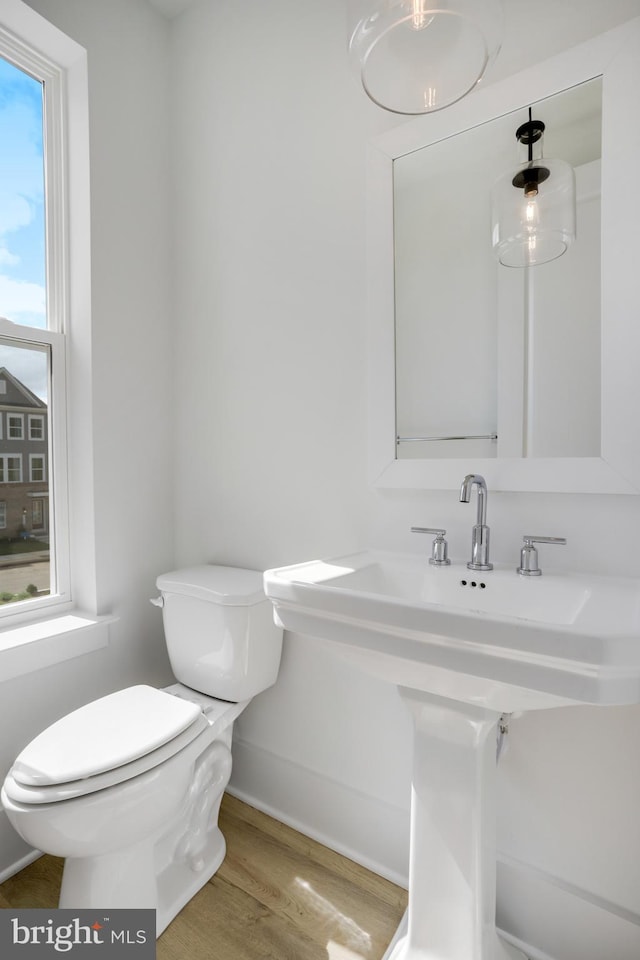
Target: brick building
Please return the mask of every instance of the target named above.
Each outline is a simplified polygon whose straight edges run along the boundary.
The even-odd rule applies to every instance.
[[[12,539],[29,536],[47,541],[49,530],[48,457],[48,426],[47,405],[4,367],[0,367],[0,539]]]

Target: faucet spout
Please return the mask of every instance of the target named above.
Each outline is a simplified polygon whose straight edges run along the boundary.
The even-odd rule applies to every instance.
[[[489,540],[490,530],[486,523],[487,509],[487,488],[485,479],[479,474],[468,474],[464,479],[461,485],[459,498],[460,502],[470,502],[473,487],[477,487],[477,519],[472,531],[472,552],[471,561],[467,563],[467,567],[472,570],[486,571],[493,569],[493,564],[489,562]]]
[[[463,480],[460,491],[460,502],[470,502],[472,489],[476,484],[478,493],[477,510],[477,525],[486,525],[487,493],[487,488],[485,479],[481,475],[475,474],[468,474]]]

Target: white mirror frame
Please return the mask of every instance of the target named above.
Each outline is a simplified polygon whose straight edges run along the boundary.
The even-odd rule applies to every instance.
[[[369,145],[367,159],[368,218],[367,231],[369,346],[369,475],[373,486],[384,488],[457,490],[463,476],[471,472],[481,473],[492,490],[621,494],[640,494],[640,219],[640,191],[637,186],[640,157],[640,126],[637,115],[637,99],[640,92],[640,17],[519,74],[477,91],[445,111],[412,120],[374,139]],[[602,180],[602,428],[601,456],[592,458],[396,459],[393,210],[393,162],[396,158],[598,76],[603,78]]]

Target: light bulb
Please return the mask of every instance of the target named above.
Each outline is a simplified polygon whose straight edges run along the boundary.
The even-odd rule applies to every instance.
[[[539,208],[535,198],[528,198],[524,210],[524,222],[527,228],[531,229],[539,225]]]
[[[437,103],[437,92],[435,88],[431,87],[423,91],[424,103],[424,112],[434,109]]]
[[[537,249],[537,239],[540,222],[540,213],[537,198],[537,188],[534,193],[527,194],[525,191],[525,202],[523,212],[523,223],[525,230],[526,254],[528,263],[534,263],[536,259]]]
[[[421,30],[428,26],[434,19],[433,15],[429,15],[427,12],[426,7],[428,0],[412,0],[412,12],[410,24],[412,29],[417,30]]]

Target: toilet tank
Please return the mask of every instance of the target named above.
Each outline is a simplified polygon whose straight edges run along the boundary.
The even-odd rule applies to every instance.
[[[157,578],[156,584],[161,593],[165,638],[172,669],[177,680],[200,692],[216,698],[235,702],[248,699],[272,685],[277,678],[282,646],[282,629],[274,626],[272,605],[263,592],[263,577],[261,572],[234,567],[217,565],[201,565],[164,574]]]

